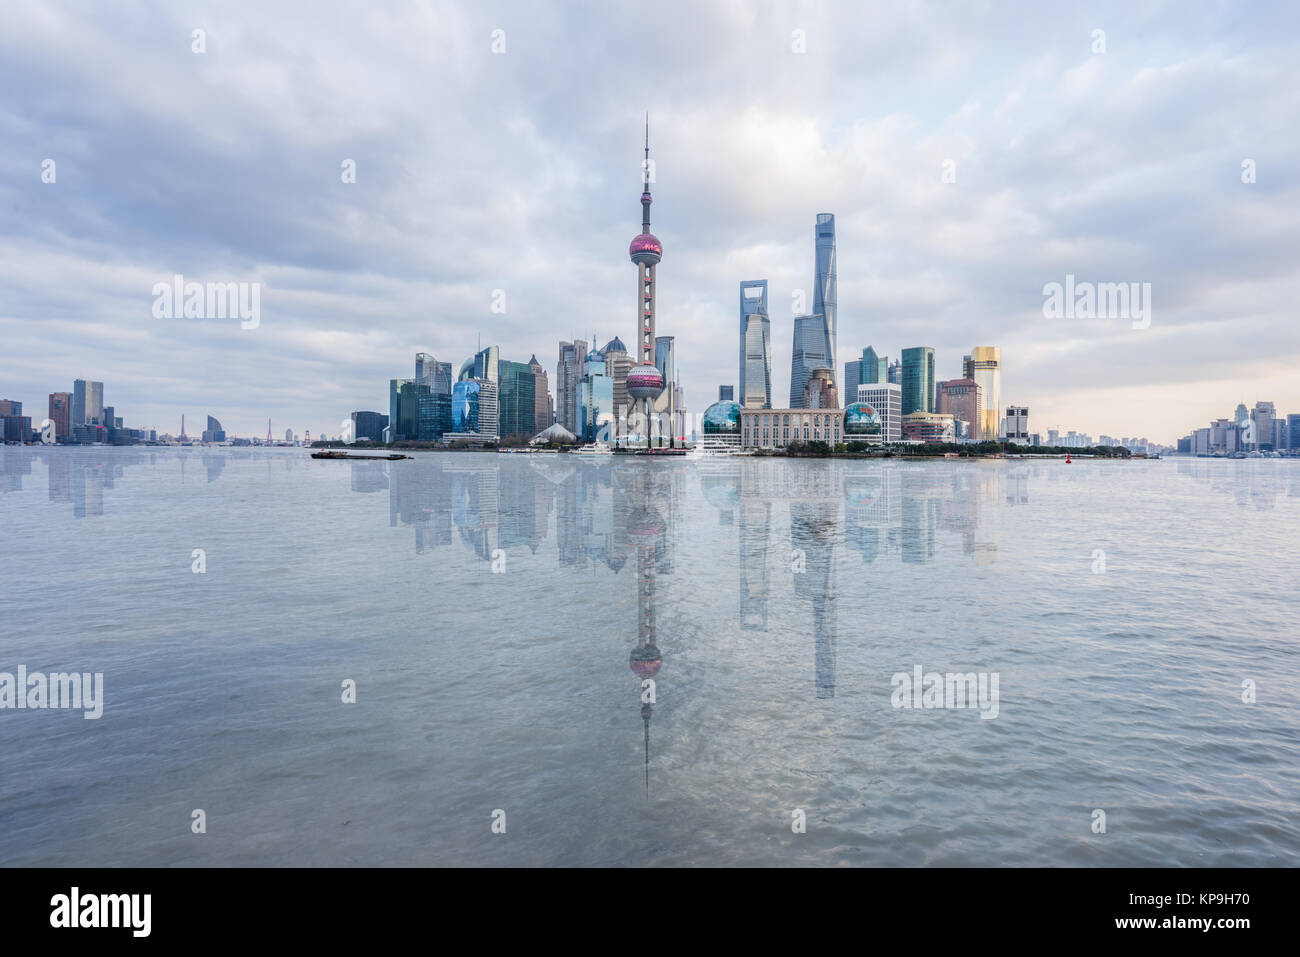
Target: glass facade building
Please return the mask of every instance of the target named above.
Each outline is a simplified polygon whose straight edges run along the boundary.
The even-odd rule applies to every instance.
[[[814,316],[795,317],[792,353],[792,364],[790,386],[790,408],[802,408],[805,390],[812,371],[817,368],[827,367],[826,344],[822,317]]]
[[[477,434],[486,439],[498,438],[498,391],[495,383],[484,379],[472,378],[457,382],[454,387],[452,400],[453,416],[453,432],[460,434]]]
[[[813,309],[814,315],[821,317],[824,343],[823,358],[825,366],[831,370],[833,380],[836,368],[837,305],[837,272],[835,238],[835,219],[833,214],[823,213],[817,215],[815,227],[815,248],[816,270]]]
[[[412,379],[391,379],[390,384],[390,399],[389,422],[393,441],[414,441],[419,439],[419,387],[417,381]]]
[[[979,387],[982,406],[982,415],[977,432],[972,422],[972,437],[982,440],[997,440],[1001,433],[1000,351],[999,347],[983,346],[973,348],[972,354],[963,358],[963,378],[974,380]]]
[[[914,347],[902,350],[902,414],[906,415],[917,412],[934,412],[934,406],[936,386],[934,349],[930,347]]]
[[[771,408],[771,360],[770,317],[768,307],[768,285],[766,280],[740,282],[739,392],[741,404],[752,408]]]

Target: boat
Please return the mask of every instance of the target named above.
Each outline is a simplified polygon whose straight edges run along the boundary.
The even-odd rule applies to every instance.
[[[376,455],[352,455],[346,452],[331,450],[322,450],[324,451],[310,453],[313,459],[346,460],[359,460],[390,461],[410,459],[412,457],[402,454]]]
[[[583,455],[614,455],[613,451],[607,444],[599,443],[591,443],[574,450],[574,454]]]
[[[717,457],[749,456],[754,454],[753,450],[741,448],[738,444],[729,444],[717,438],[704,438],[687,452],[687,457],[693,460],[697,459]]]

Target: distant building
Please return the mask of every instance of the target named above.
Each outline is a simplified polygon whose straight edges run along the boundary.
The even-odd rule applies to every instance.
[[[929,444],[955,442],[956,438],[953,415],[921,411],[902,415],[902,432],[904,438]]]
[[[888,361],[886,357],[878,355],[873,347],[869,346],[863,349],[861,361],[861,384],[878,384],[890,381],[888,375]],[[856,390],[849,392],[846,387],[845,394],[850,395],[856,394]]]
[[[605,356],[599,351],[592,351],[587,354],[582,378],[579,383],[578,422],[579,428],[574,434],[590,443],[599,440],[606,443],[610,441],[616,413],[614,401],[614,385],[612,377],[608,375]]]
[[[534,396],[533,419],[533,427],[535,433],[543,431],[552,424],[551,405],[551,399],[547,373],[538,361],[535,354],[530,357],[529,368],[533,377],[533,392]]]
[[[389,416],[375,411],[354,411],[351,415],[352,432],[354,441],[368,441],[378,443],[383,442],[383,434],[389,422]],[[286,441],[291,441],[292,433],[287,431]]]
[[[887,382],[901,386],[902,380],[902,364],[900,360],[895,360],[887,365]]]
[[[981,438],[981,425],[984,420],[981,389],[974,379],[967,378],[940,381],[938,385],[937,412],[952,415],[955,420],[967,423],[964,436],[959,428],[957,438],[965,437],[976,440]]]
[[[203,431],[201,439],[204,443],[221,443],[226,441],[226,434],[219,421],[214,417],[210,415],[207,418],[207,428]]]
[[[72,394],[68,392],[49,393],[48,402],[48,417],[53,424],[56,440],[65,441],[70,438],[72,401]]]
[[[1288,431],[1288,447],[1292,450],[1300,450],[1300,414],[1288,414],[1286,418]]]
[[[583,375],[588,343],[583,340],[574,340],[573,342],[561,341],[559,345],[559,356],[555,394],[556,421],[571,433],[578,435],[582,431],[578,422],[579,414],[579,384]]]
[[[902,350],[902,407],[904,416],[914,412],[934,412],[935,380],[935,356],[934,349],[930,347],[914,347]]]
[[[77,379],[74,383],[72,406],[72,419],[70,424],[72,432],[83,426],[103,426],[103,383],[98,381]]]
[[[997,440],[1000,435],[1001,385],[1000,348],[991,346],[979,346],[972,349],[972,354],[963,358],[963,377],[975,381],[980,388],[980,395],[984,417],[978,427],[978,437],[982,440]]]
[[[768,308],[768,285],[766,280],[740,282],[739,293],[740,328],[739,335],[739,376],[740,404],[750,408],[770,408],[772,403],[770,318]]]
[[[897,383],[885,383],[859,385],[857,392],[857,404],[866,408],[854,413],[854,417],[863,415],[867,409],[875,417],[879,418],[881,442],[896,442],[901,440],[902,435],[901,388]],[[846,409],[846,429],[850,426],[850,416]]]
[[[419,441],[419,385],[416,379],[391,379],[390,384],[390,407],[388,416],[390,432],[389,442]]]
[[[802,409],[741,409],[739,413],[742,447],[756,449],[780,449],[797,442],[802,443],[818,441],[833,445],[844,441],[843,428],[843,412],[837,409],[816,410]]]
[[[821,367],[811,371],[809,378],[805,387],[802,408],[811,409],[836,409],[840,407],[840,402],[833,376],[832,370],[826,367]]]
[[[443,436],[446,442],[472,435],[487,441],[495,441],[499,437],[498,426],[498,392],[496,384],[486,379],[472,378],[456,382],[453,393],[453,432]]]
[[[814,369],[828,367],[827,345],[824,321],[820,315],[795,317],[790,386],[790,407],[801,407],[808,381]]]
[[[730,385],[719,385],[718,401],[734,401],[734,386]]]
[[[1006,410],[1006,442],[1020,445],[1030,445],[1029,438],[1028,419],[1029,411],[1027,407],[1010,406]]]
[[[1254,426],[1254,448],[1259,451],[1274,450],[1274,438],[1275,440],[1273,425],[1276,412],[1273,402],[1258,401],[1250,414],[1250,418]]]

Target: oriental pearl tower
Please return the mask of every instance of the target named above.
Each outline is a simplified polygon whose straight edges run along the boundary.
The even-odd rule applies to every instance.
[[[629,248],[630,259],[638,268],[638,327],[635,341],[637,363],[627,373],[627,392],[632,401],[631,413],[635,415],[638,402],[642,406],[646,448],[650,447],[652,403],[665,389],[664,376],[655,364],[655,272],[663,251],[661,241],[650,232],[650,214],[651,198],[647,113],[645,149],[645,164],[643,168],[642,218],[641,231],[632,241]]]

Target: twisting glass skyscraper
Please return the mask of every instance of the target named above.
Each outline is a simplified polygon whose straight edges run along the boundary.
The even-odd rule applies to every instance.
[[[836,362],[837,280],[835,234],[835,219],[832,213],[817,214],[815,230],[816,272],[816,285],[814,291],[813,314],[821,317],[823,332],[826,343],[824,355],[825,363],[835,378]]]
[[[813,309],[812,315],[795,317],[790,386],[790,408],[802,408],[804,391],[811,374],[817,368],[830,368],[832,385],[837,383],[836,360],[837,283],[834,214],[822,213],[817,215],[815,229],[815,267]]]

